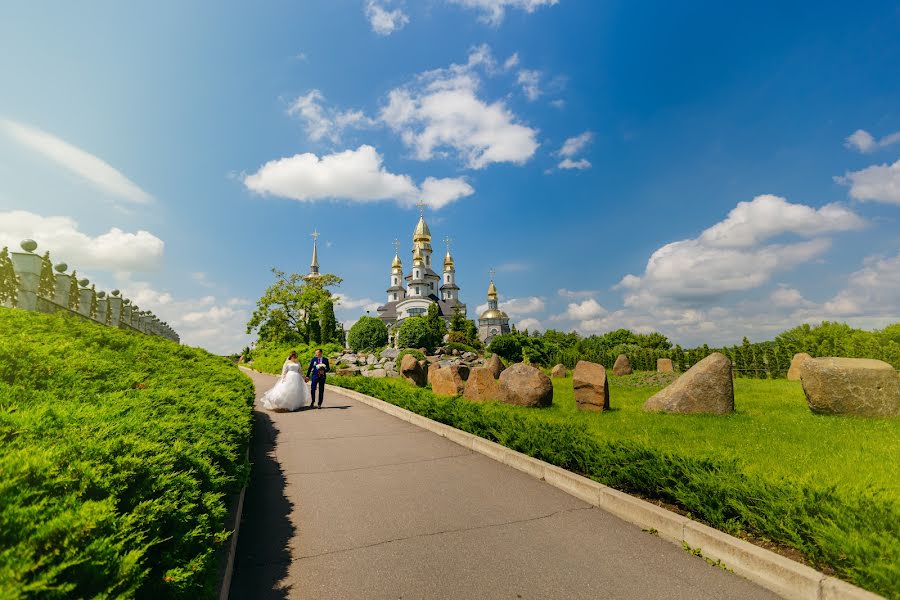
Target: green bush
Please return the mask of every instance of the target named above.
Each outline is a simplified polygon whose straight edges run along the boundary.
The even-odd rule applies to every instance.
[[[384,323],[378,317],[373,317],[363,316],[352,326],[348,334],[348,345],[355,352],[373,351],[378,350],[386,346],[388,342],[388,332]]]
[[[296,351],[301,366],[304,371],[314,355],[317,348],[321,348],[325,357],[333,353],[342,351],[341,346],[335,343],[318,345],[313,344],[274,342],[265,342],[257,345],[252,352],[253,363],[248,366],[255,370],[266,373],[280,374],[284,364],[291,351]],[[336,366],[332,364],[332,370]]]
[[[425,348],[430,351],[433,350],[437,343],[434,338],[434,332],[430,327],[425,317],[416,316],[404,319],[398,331],[398,345],[402,347],[417,348]]]
[[[704,453],[701,445],[686,443],[676,434],[676,446],[667,448],[658,442],[672,428],[701,429],[707,445],[713,432],[735,429],[731,436],[743,440],[751,430],[764,445],[773,434],[771,426],[757,432],[741,417],[694,417],[642,413],[639,405],[653,390],[641,390],[626,415],[627,421],[612,422],[612,431],[624,430],[629,421],[637,421],[627,438],[595,433],[592,422],[615,420],[618,413],[582,415],[571,405],[572,414],[561,414],[557,405],[563,387],[571,392],[571,380],[558,380],[553,409],[540,411],[494,403],[474,403],[458,398],[438,398],[429,391],[400,381],[336,377],[333,383],[371,395],[424,416],[496,442],[626,492],[676,505],[693,517],[736,536],[743,532],[793,548],[818,568],[832,571],[843,579],[891,598],[900,597],[900,512],[896,498],[896,485],[886,489],[877,484],[835,485],[804,473],[793,476],[773,476],[768,465],[762,473],[754,456],[730,452]],[[891,440],[890,433],[896,429],[889,420],[866,420],[835,422],[810,415],[798,396],[796,413],[804,415],[794,430],[784,425],[784,432],[826,427],[836,435],[849,429],[859,429],[857,435]],[[884,447],[874,461],[882,470],[888,467],[898,445]],[[786,414],[768,416],[768,423],[785,423]],[[781,382],[752,382],[758,385],[791,385]],[[805,434],[818,439],[825,432],[820,430]],[[878,481],[892,481],[889,472]],[[625,390],[614,390],[620,399]],[[821,455],[810,460],[821,462]]]
[[[246,483],[250,466],[246,458],[251,429],[253,386],[228,360],[156,337],[122,331],[68,315],[50,315],[0,308],[0,598],[214,598],[218,565],[217,551],[230,536],[225,527],[228,500]]]
[[[491,352],[510,362],[521,362],[522,358],[522,346],[520,334],[503,334],[495,337],[491,342],[488,348]]]
[[[457,350],[463,353],[466,352],[470,352],[477,353],[478,351],[473,347],[463,343],[450,342],[442,346],[446,349],[451,350]]]
[[[422,352],[417,349],[408,348],[402,350],[398,355],[395,361],[398,370],[404,356],[408,354],[415,356],[417,361],[421,361],[426,359],[426,356]]]

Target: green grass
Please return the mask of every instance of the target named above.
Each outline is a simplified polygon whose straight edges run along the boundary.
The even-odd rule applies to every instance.
[[[70,316],[43,314],[0,308],[0,598],[214,598],[217,579],[217,551],[230,536],[225,527],[229,499],[245,484],[250,469],[246,456],[251,429],[253,386],[228,360],[152,336],[122,331]]]
[[[252,364],[246,365],[258,372],[280,374],[284,364],[291,351],[297,351],[298,359],[304,370],[314,355],[316,348],[322,348],[324,356],[341,351],[342,347],[338,344],[308,345],[300,343],[290,344],[279,343],[275,344],[261,344],[252,351]],[[337,364],[331,364],[333,370]]]
[[[734,535],[749,535],[795,549],[812,565],[889,598],[900,598],[900,500],[897,486],[900,449],[900,420],[816,416],[809,413],[798,384],[790,381],[736,380],[736,415],[722,416],[644,414],[639,406],[660,387],[640,385],[646,378],[639,374],[610,380],[612,411],[601,413],[580,413],[572,398],[571,379],[556,380],[554,405],[547,409],[531,409],[492,403],[472,403],[459,398],[441,398],[404,381],[355,377],[334,377],[331,382],[365,393],[628,492],[678,506],[693,517]]]

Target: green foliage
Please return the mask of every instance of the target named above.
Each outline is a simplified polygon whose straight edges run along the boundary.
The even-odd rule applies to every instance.
[[[207,598],[215,596],[218,550],[226,539],[227,502],[245,483],[250,469],[245,454],[249,444],[254,394],[251,382],[224,359],[156,337],[122,331],[65,314],[50,315],[0,308],[0,524],[0,598]]]
[[[274,268],[272,270],[276,280],[257,302],[257,307],[247,324],[247,333],[257,332],[260,342],[315,342],[313,337],[319,324],[320,308],[325,300],[331,299],[332,294],[328,288],[340,285],[342,278],[332,274],[323,274],[318,277],[308,279],[302,275],[294,273],[288,275]]]
[[[457,305],[450,320],[449,326],[449,330],[451,333],[456,333],[463,334],[463,338],[465,337],[466,325],[466,319],[461,309]]]
[[[78,279],[77,271],[73,270],[71,275],[70,286],[68,301],[68,307],[70,310],[77,311],[80,306],[80,299]]]
[[[51,261],[49,251],[46,251],[42,257],[42,263],[38,291],[38,295],[45,298],[53,298],[55,290],[55,281],[52,262]]]
[[[517,333],[511,333],[494,337],[488,347],[489,351],[498,355],[502,358],[510,362],[522,362],[522,342],[523,334]]]
[[[823,417],[811,414],[797,382],[738,380],[735,385],[737,413],[730,417],[644,413],[640,405],[659,388],[627,385],[633,378],[610,378],[611,394],[616,411],[585,413],[576,408],[570,378],[554,380],[554,407],[540,411],[494,403],[473,403],[457,398],[438,398],[429,391],[397,380],[358,378],[334,378],[333,383],[365,393],[628,492],[676,505],[694,517],[731,534],[746,533],[797,549],[817,568],[831,570],[841,578],[888,597],[900,596],[900,529],[900,474],[895,458],[900,452],[900,420]]]
[[[95,284],[91,284],[91,292],[90,307],[89,316],[96,319],[98,306],[98,301]]]
[[[457,350],[462,353],[469,352],[477,353],[478,351],[473,347],[463,343],[450,342],[444,345],[443,347],[448,350]]]
[[[473,320],[467,320],[465,323],[465,327],[466,343],[471,346],[480,349],[484,347],[479,337],[478,328],[476,324]]]
[[[341,343],[341,330],[334,313],[334,304],[332,298],[326,298],[321,301],[319,309],[319,319],[321,335],[321,343]]]
[[[444,337],[447,331],[447,322],[440,316],[437,303],[433,303],[429,305],[425,320],[430,333],[430,344],[426,344],[426,347],[432,350],[443,342]]]
[[[291,351],[296,351],[302,368],[305,369],[314,355],[316,348],[322,348],[324,356],[328,356],[333,353],[342,351],[342,347],[335,343],[316,345],[318,344],[295,344],[280,342],[260,342],[252,351],[252,364],[247,365],[255,370],[266,373],[280,374],[284,363]]]
[[[426,317],[418,316],[413,316],[403,320],[397,334],[398,345],[402,347],[419,348],[425,348],[430,351],[434,349],[439,343],[435,339],[435,333],[434,329],[430,328]]]
[[[348,336],[348,345],[355,352],[371,351],[378,350],[385,347],[388,342],[388,331],[386,325],[377,317],[362,316],[350,329]]]
[[[447,343],[445,346],[449,344],[466,344],[467,338],[464,331],[450,331],[447,335]]]
[[[400,363],[401,364],[402,360],[405,355],[410,354],[414,356],[418,362],[426,359],[426,356],[422,352],[417,349],[411,348],[407,348],[400,351],[395,361],[399,368]]]
[[[17,303],[19,281],[11,261],[7,247],[3,247],[0,251],[0,305],[5,305],[15,307]]]

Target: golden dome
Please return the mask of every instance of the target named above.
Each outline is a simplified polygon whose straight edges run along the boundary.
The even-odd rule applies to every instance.
[[[488,293],[488,298],[491,299],[496,299],[498,295],[498,293],[494,283],[492,279],[489,284]]]
[[[415,246],[413,253],[413,264],[421,266],[423,264],[423,260],[422,255],[418,246]]]
[[[424,216],[420,216],[420,218],[415,229],[413,237],[413,242],[431,242],[431,234],[429,229],[425,221]]]
[[[392,268],[402,268],[402,263],[398,253],[395,253],[395,256],[392,263]]]
[[[444,264],[445,270],[446,270],[454,268],[454,261],[448,249],[444,259]]]
[[[506,313],[498,309],[488,309],[481,314],[480,319],[504,319],[508,318]]]

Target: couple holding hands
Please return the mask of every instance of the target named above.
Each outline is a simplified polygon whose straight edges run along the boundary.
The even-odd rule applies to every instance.
[[[265,393],[261,399],[261,403],[264,408],[275,411],[295,411],[306,406],[312,408],[316,406],[315,399],[318,390],[318,408],[322,406],[327,373],[330,367],[328,359],[324,357],[321,349],[317,349],[307,368],[305,377],[301,376],[300,365],[296,351],[292,351],[283,366],[281,377],[271,389]],[[311,381],[311,390],[305,384]]]

